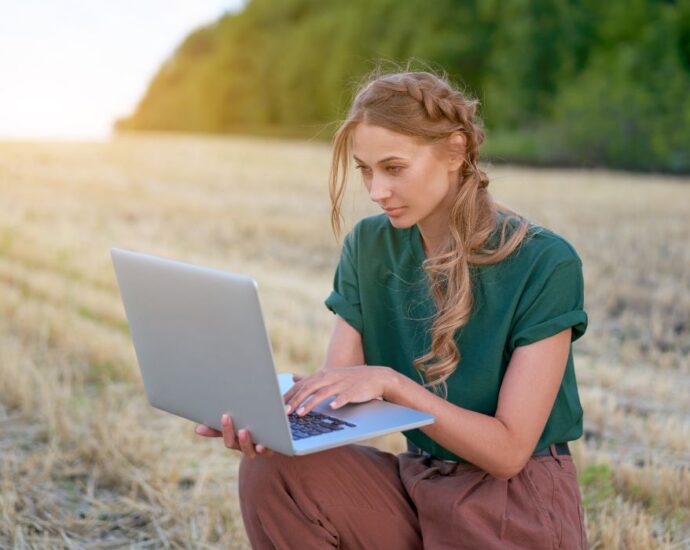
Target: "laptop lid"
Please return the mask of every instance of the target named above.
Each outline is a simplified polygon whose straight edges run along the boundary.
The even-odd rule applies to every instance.
[[[219,430],[222,413],[230,414],[236,429],[247,428],[253,435],[254,441],[284,454],[293,454],[291,438],[267,333],[261,312],[256,281],[251,277],[118,248],[112,248],[111,255],[147,397],[152,406]]]

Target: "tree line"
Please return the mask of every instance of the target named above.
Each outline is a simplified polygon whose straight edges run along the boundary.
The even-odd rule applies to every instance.
[[[160,67],[132,115],[116,121],[116,130],[164,130],[223,133],[247,133],[330,139],[339,119],[344,117],[357,82],[380,60],[403,64],[410,58],[422,61],[420,68],[440,69],[469,94],[479,98],[488,137],[483,152],[493,160],[552,165],[603,166],[645,171],[690,173],[690,0],[407,0],[403,2],[391,0],[250,0],[240,13],[227,13],[215,22],[192,32]]]

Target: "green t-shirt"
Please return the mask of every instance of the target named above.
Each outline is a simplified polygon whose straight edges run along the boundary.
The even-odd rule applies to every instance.
[[[498,264],[470,267],[474,305],[469,322],[455,334],[461,356],[458,366],[447,380],[448,401],[460,407],[493,416],[496,411],[500,387],[514,348],[529,344],[572,327],[572,342],[584,334],[588,321],[584,306],[584,288],[581,261],[574,248],[564,239],[548,229],[532,224],[527,237],[517,249]],[[425,256],[418,225],[403,229],[392,227],[385,213],[361,219],[344,238],[341,255],[334,277],[334,289],[325,301],[326,307],[342,317],[362,335],[365,364],[390,367],[420,384],[421,379],[411,363],[431,348],[431,320],[436,310],[422,265]],[[566,368],[553,408],[535,449],[539,451],[554,443],[575,440],[581,436],[583,412],[578,394],[571,345]],[[417,429],[402,432],[416,446],[440,458],[465,462]],[[500,233],[500,224],[490,238],[490,244],[497,244]]]

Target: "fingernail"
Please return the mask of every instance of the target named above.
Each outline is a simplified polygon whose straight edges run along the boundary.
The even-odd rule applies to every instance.
[[[291,407],[292,406],[288,404],[288,405],[285,406],[285,412],[287,415],[290,411]]]
[[[332,401],[329,406],[331,407],[329,408],[335,408],[336,406],[336,402],[334,401]]]
[[[227,414],[223,414],[222,417],[222,424],[227,425],[228,421],[228,416]]]
[[[297,414],[300,415],[302,415],[304,413],[305,409],[305,407],[301,407],[297,410]]]

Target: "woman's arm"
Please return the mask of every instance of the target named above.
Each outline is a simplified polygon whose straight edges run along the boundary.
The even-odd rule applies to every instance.
[[[314,397],[302,407],[304,415],[330,396],[337,396],[333,404],[338,407],[350,402],[363,402],[377,397],[435,415],[435,424],[420,428],[424,433],[444,447],[500,479],[508,479],[520,472],[531,455],[548,419],[564,374],[571,342],[571,327],[560,333],[525,346],[518,346],[513,353],[500,389],[496,413],[492,417],[451,404],[414,381],[388,367],[362,365],[363,357],[359,333],[338,317],[327,356],[326,367],[310,376],[305,377],[284,395],[285,402],[291,406],[291,410],[310,396]],[[351,367],[346,369],[332,368],[340,366]]]
[[[346,367],[360,365],[364,364],[364,355],[361,334],[344,320],[341,316],[336,314],[335,321],[325,359],[325,367]]]
[[[428,436],[450,451],[462,457],[500,479],[508,479],[521,471],[531,455],[548,419],[565,371],[571,340],[571,327],[559,333],[526,346],[517,347],[513,353],[501,386],[496,414],[491,416],[464,409],[442,399],[416,382],[392,370],[384,394],[384,399],[435,415],[435,424],[419,428]]]

